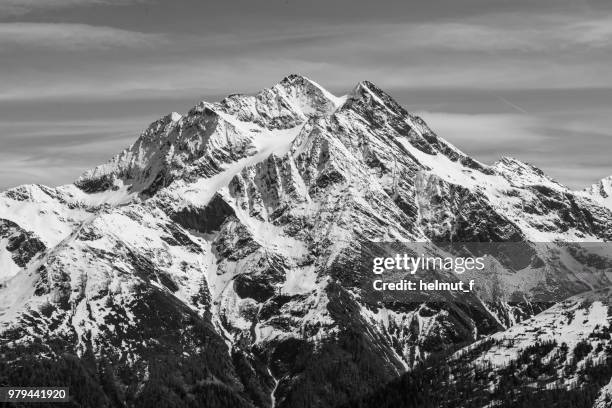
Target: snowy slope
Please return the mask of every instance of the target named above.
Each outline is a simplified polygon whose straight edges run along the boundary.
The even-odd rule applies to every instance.
[[[587,387],[591,390],[594,407],[609,407],[610,397],[609,382],[612,376],[610,363],[612,359],[611,314],[612,289],[608,288],[579,295],[566,300],[539,314],[504,331],[485,338],[455,353],[449,360],[449,364],[464,375],[472,369],[476,372],[486,372],[484,384],[475,382],[473,387],[483,387],[492,402],[504,395],[503,389],[509,386],[507,379],[511,378],[515,398],[528,390],[535,393],[549,390],[555,395],[566,395],[562,392],[579,392]],[[590,398],[588,392],[583,392],[584,398],[578,400],[582,404]]]

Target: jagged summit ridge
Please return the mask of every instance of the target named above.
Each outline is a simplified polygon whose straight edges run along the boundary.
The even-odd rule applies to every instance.
[[[86,173],[77,180],[76,184],[88,191],[104,189],[121,178],[123,184],[129,184],[136,193],[149,193],[158,188],[158,184],[167,184],[178,171],[183,174],[198,171],[201,176],[214,175],[222,165],[247,156],[251,156],[268,147],[270,143],[287,144],[292,140],[269,140],[275,132],[296,129],[312,118],[330,115],[341,103],[341,98],[337,98],[317,84],[302,76],[290,75],[279,83],[252,96],[234,94],[217,103],[201,102],[183,116],[173,113],[151,124],[134,144],[109,162]]]
[[[219,102],[201,102],[183,116],[173,113],[151,124],[134,144],[107,163],[83,174],[75,184],[88,192],[125,188],[137,195],[150,195],[178,178],[210,177],[216,174],[225,166],[237,160],[269,150],[276,154],[285,154],[285,148],[273,149],[271,145],[285,146],[293,141],[274,136],[275,132],[297,136],[306,124],[314,129],[321,126],[333,129],[332,135],[342,134],[343,123],[349,123],[349,131],[353,133],[361,132],[354,127],[366,117],[377,127],[361,133],[364,140],[371,139],[371,132],[407,137],[411,145],[429,155],[441,154],[470,168],[490,175],[497,171],[510,177],[516,170],[520,171],[519,179],[528,174],[533,183],[555,183],[535,167],[526,165],[515,159],[504,159],[492,167],[476,161],[433,132],[421,118],[410,114],[387,94],[368,80],[360,82],[346,96],[336,97],[314,81],[300,75],[293,74],[286,77],[277,84],[254,95],[231,95]],[[402,147],[392,160],[396,161],[396,156],[410,154]],[[426,160],[414,160],[427,168]]]

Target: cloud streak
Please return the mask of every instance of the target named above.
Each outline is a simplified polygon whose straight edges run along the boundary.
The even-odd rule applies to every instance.
[[[412,50],[421,49],[455,51],[507,52],[511,51],[528,53],[539,52],[567,51],[584,47],[591,49],[612,47],[612,17],[592,17],[544,16],[498,15],[483,21],[468,20],[456,22],[442,22],[418,24],[388,24],[385,30],[377,26],[376,31],[386,32],[387,38],[397,46]]]
[[[52,23],[18,23],[0,23],[0,53],[24,48],[37,49],[45,49],[65,51],[85,51],[106,50],[116,48],[149,48],[166,44],[166,37],[161,34],[150,34],[107,27],[78,24]]]
[[[4,13],[6,15],[21,15],[26,14],[34,10],[42,10],[69,7],[103,5],[126,5],[136,3],[143,0],[3,0],[0,4],[0,13]]]
[[[89,52],[86,60],[77,54],[65,56],[61,63],[46,65],[44,69],[5,66],[0,69],[5,84],[0,89],[0,100],[22,100],[44,98],[128,98],[143,92],[152,96],[192,90],[194,94],[203,90],[219,93],[252,90],[269,85],[289,72],[300,72],[336,89],[348,88],[365,78],[387,88],[481,89],[567,89],[612,87],[612,54],[603,49],[612,45],[612,18],[584,18],[556,16],[500,16],[490,16],[485,22],[471,19],[461,21],[409,24],[374,23],[364,27],[358,24],[331,26],[321,23],[308,26],[282,24],[268,27],[257,32],[242,31],[238,24],[234,33],[181,34],[149,33],[82,24],[20,23],[0,23],[0,52],[7,62],[23,56],[24,50],[42,50],[66,52]]]

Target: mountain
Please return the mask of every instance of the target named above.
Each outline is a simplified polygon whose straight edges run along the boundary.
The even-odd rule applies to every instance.
[[[605,206],[612,209],[612,176],[610,176],[593,185],[585,192],[591,196],[591,197]]]
[[[75,405],[100,407],[139,406],[328,407],[346,403],[361,395],[369,395],[427,359],[444,355],[515,327],[554,303],[537,301],[539,293],[550,291],[562,298],[610,286],[611,274],[591,273],[592,257],[551,254],[549,242],[603,242],[612,239],[612,209],[590,192],[573,192],[534,167],[508,157],[491,166],[476,161],[437,135],[417,116],[410,114],[374,84],[362,81],[345,96],[336,97],[308,78],[292,75],[255,95],[232,95],[217,103],[201,102],[184,115],[173,113],[151,124],[127,150],[81,176],[73,185],[51,188],[37,185],[23,186],[0,193],[0,354],[0,385],[70,385]],[[466,295],[460,303],[449,297],[432,296],[416,301],[406,294],[391,299],[367,288],[372,277],[362,271],[361,254],[371,241],[428,243],[431,253],[443,251],[443,242],[495,242],[523,244],[532,261],[516,267],[499,255],[495,273],[479,277],[479,292]],[[585,273],[573,273],[577,263]],[[610,262],[605,255],[596,262]]]

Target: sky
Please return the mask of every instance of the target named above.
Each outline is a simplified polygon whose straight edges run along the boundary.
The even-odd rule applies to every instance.
[[[570,188],[581,189],[612,173],[612,2],[605,0],[432,0],[425,2],[410,0],[218,0],[0,0],[0,190],[26,183],[57,185],[71,182],[85,170],[104,162],[134,141],[149,123],[172,111],[184,112],[201,100],[216,101],[231,93],[251,93],[273,85],[290,73],[304,74],[338,95],[347,93],[359,82],[367,79],[385,90],[410,111],[421,115],[434,131],[477,159],[491,164],[503,156],[511,156],[536,165]]]

